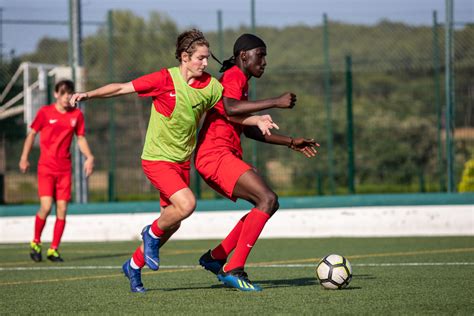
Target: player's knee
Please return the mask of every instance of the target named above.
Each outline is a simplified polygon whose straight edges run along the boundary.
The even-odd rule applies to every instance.
[[[46,205],[41,205],[38,212],[40,216],[40,217],[44,218],[48,216],[50,214],[52,207],[52,205],[48,205],[44,204]]]
[[[57,217],[60,219],[65,219],[67,211],[67,208],[64,207],[60,208],[62,207],[57,207],[56,212]]]
[[[272,215],[278,210],[279,206],[278,198],[277,194],[272,191],[267,191],[262,201],[262,206],[263,204],[262,210],[271,216]]]
[[[179,211],[181,217],[181,221],[182,220],[190,216],[194,211],[196,207],[196,200],[193,198],[188,198],[188,199],[180,201],[176,206]]]
[[[278,200],[278,196],[276,196],[276,199],[273,209],[271,216],[272,215],[279,209],[280,205]]]

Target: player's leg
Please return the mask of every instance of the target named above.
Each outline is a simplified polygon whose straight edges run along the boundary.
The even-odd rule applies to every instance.
[[[36,215],[35,222],[34,237],[33,241],[36,243],[41,243],[41,238],[42,234],[47,218],[49,215],[51,211],[53,202],[53,197],[51,196],[41,196],[40,199],[40,207]]]
[[[143,242],[135,251],[130,259],[125,262],[122,268],[125,275],[130,281],[130,287],[132,292],[144,292],[146,291],[141,280],[141,269],[147,264],[152,270],[158,270],[159,266],[159,248],[178,230],[181,221],[193,212],[183,212],[184,206],[179,202],[183,199],[190,199],[184,188],[181,193],[178,192],[171,197],[171,205],[165,207],[159,219],[163,219],[164,225],[155,221],[150,225],[146,226],[142,233]],[[182,214],[177,217],[175,213]]]
[[[190,174],[190,162],[180,163],[142,161],[143,169],[148,178],[152,183],[160,192],[160,203],[164,210],[160,217],[151,224],[145,227],[142,233],[144,254],[146,264],[153,270],[158,270],[159,266],[159,249],[162,236],[167,240],[179,227],[180,222],[192,214],[196,205],[196,200],[193,193],[189,188]]]
[[[62,262],[64,261],[60,255],[58,251],[59,246],[64,232],[66,222],[66,218],[67,208],[68,202],[64,200],[58,200],[56,203],[56,219],[54,228],[53,233],[53,237],[51,245],[47,253],[47,257],[50,261],[57,262]]]
[[[47,218],[50,213],[52,208],[54,189],[54,178],[46,172],[42,172],[41,170],[38,170],[38,193],[40,201],[40,207],[35,217],[34,230],[34,237],[30,244],[30,256],[33,261],[38,262],[42,260],[42,255],[41,253],[42,249],[41,238],[46,222]]]
[[[144,248],[145,263],[153,270],[158,270],[159,266],[159,250],[162,237],[166,240],[179,228],[181,222],[192,214],[196,205],[196,201],[194,195],[190,189],[186,187],[176,192],[169,198],[170,204],[165,207],[165,211],[150,225],[145,227],[142,233]],[[164,193],[162,190],[160,194]]]
[[[141,280],[141,269],[145,266],[144,251],[144,243],[142,242],[140,246],[138,246],[130,259],[125,262],[122,268],[125,275],[130,281],[131,292],[144,292],[146,291]],[[173,227],[163,235],[162,235],[160,239],[160,243],[159,247],[162,247],[166,241],[179,229],[179,224]]]
[[[56,208],[56,219],[54,228],[53,233],[53,237],[52,242],[47,254],[48,259],[54,262],[62,262],[63,260],[59,254],[58,249],[64,232],[66,221],[66,217],[68,202],[71,197],[71,193],[72,177],[71,172],[64,172],[66,173],[55,174],[55,186]]]
[[[243,267],[252,248],[255,244],[268,219],[275,213],[279,206],[277,195],[273,192],[261,177],[253,170],[249,170],[239,178],[234,190],[234,196],[248,201],[254,203],[255,207],[248,213],[242,225],[242,229],[233,256],[226,266],[227,270]]]
[[[181,221],[192,214],[195,208],[196,203],[195,198],[188,186],[190,177],[189,171],[190,163],[178,164],[159,162],[152,162],[142,161],[143,170],[151,182],[160,192],[160,203],[162,208],[160,217],[151,224],[145,227],[142,232],[142,244],[135,251],[131,258],[125,262],[122,268],[125,275],[130,281],[131,292],[144,292],[146,291],[141,280],[141,270],[146,264],[153,270],[158,270],[159,266],[159,249],[179,228]]]
[[[241,157],[229,151],[215,152],[206,152],[198,151],[196,158],[196,168],[207,184],[217,192],[232,200],[237,201],[233,194],[234,189],[240,177],[253,167],[243,161]],[[243,223],[247,215],[244,215],[237,223],[228,235],[214,248],[203,254],[199,260],[199,264],[212,273],[217,274],[226,262],[227,258],[236,246],[239,238]],[[232,168],[227,167],[232,165]]]
[[[229,261],[218,274],[218,278],[226,284],[237,288],[244,291],[257,291],[262,289],[248,281],[248,277],[244,270],[245,263],[251,250],[255,244],[267,221],[279,207],[277,195],[273,192],[259,175],[253,170],[249,170],[239,178],[234,190],[234,196],[254,203],[255,207],[247,215],[242,225],[240,235],[234,253]]]
[[[46,222],[47,217],[51,211],[53,200],[52,196],[44,196],[40,198],[40,207],[35,217],[34,230],[34,236],[33,241],[30,242],[30,256],[33,261],[38,262],[42,261],[42,247],[41,238]]]
[[[176,231],[180,228],[181,222],[180,222],[172,226],[161,236],[160,241],[160,248],[167,242]],[[162,207],[160,212],[160,216],[169,211],[170,211],[170,208],[164,208]]]

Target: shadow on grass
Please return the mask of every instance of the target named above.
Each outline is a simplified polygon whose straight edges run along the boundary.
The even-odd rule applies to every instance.
[[[147,288],[147,291],[166,291],[164,292],[171,291],[191,290],[200,290],[219,289],[231,289],[221,284],[213,284],[215,285],[205,286],[194,286],[190,285],[185,287],[167,288]]]
[[[255,284],[262,285],[264,289],[273,288],[285,287],[300,286],[313,286],[319,284],[315,278],[299,278],[297,279],[268,280],[256,281],[255,280]],[[207,286],[195,286],[189,285],[184,287],[153,289],[148,289],[148,291],[157,291],[155,290],[164,291],[168,291],[191,290],[199,290],[214,289],[235,290],[234,288],[226,286],[222,284],[215,284]]]
[[[254,283],[262,286],[263,290],[267,289],[276,288],[294,287],[311,286],[319,286],[319,281],[315,278],[312,277],[308,278],[283,279],[275,280],[256,280]],[[228,287],[222,284],[215,284],[207,286],[195,285],[197,286],[189,285],[181,287],[169,288],[152,288],[146,290],[148,291],[170,291],[193,290],[207,290],[211,289],[228,290],[235,290],[234,288]],[[367,280],[376,279],[376,277],[369,275],[354,275],[355,278]],[[342,291],[355,290],[360,290],[362,287],[356,287],[350,285]]]

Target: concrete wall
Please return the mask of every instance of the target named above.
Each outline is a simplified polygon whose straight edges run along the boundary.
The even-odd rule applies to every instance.
[[[261,237],[266,238],[338,237],[427,236],[451,236],[474,235],[474,205],[465,205],[395,206],[369,206],[357,207],[284,209],[277,212],[266,225]],[[102,241],[139,240],[142,227],[152,222],[159,214],[147,212],[147,213],[97,214],[68,215],[63,241]],[[183,222],[181,228],[172,238],[176,239],[218,239],[224,237],[247,211],[226,211],[197,212]],[[33,237],[34,216],[0,216],[0,243],[29,242]],[[54,224],[54,215],[49,217],[43,235],[43,241],[47,242],[51,241]]]

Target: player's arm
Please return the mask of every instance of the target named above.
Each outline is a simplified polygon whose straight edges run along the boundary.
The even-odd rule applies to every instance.
[[[91,99],[100,98],[107,98],[129,94],[135,92],[135,89],[131,81],[126,83],[114,83],[108,84],[97,89],[85,92],[77,93],[73,94],[70,100],[70,105],[75,106],[77,102]]]
[[[244,129],[244,134],[249,138],[259,141],[271,144],[279,145],[283,145],[295,151],[301,152],[303,154],[308,158],[313,157],[318,153],[316,148],[320,146],[314,139],[308,139],[299,137],[295,138],[288,136],[276,134],[266,135],[262,135],[259,130],[253,126],[246,126]]]
[[[91,175],[93,171],[94,167],[94,156],[93,156],[87,141],[85,137],[83,136],[78,136],[77,139],[77,143],[79,148],[81,152],[86,158],[85,162],[84,163],[84,171],[86,175],[87,176]]]
[[[293,108],[296,103],[296,95],[292,93],[288,92],[278,97],[254,101],[242,100],[238,100],[233,98],[223,97],[223,102],[226,113],[229,117],[252,113],[271,108]]]
[[[19,163],[19,168],[22,173],[26,173],[28,171],[30,164],[28,160],[29,154],[31,151],[32,147],[34,143],[37,132],[33,129],[31,129],[26,138],[24,143],[22,152]]]
[[[279,129],[278,124],[274,123],[270,115],[242,115],[238,116],[228,117],[228,120],[242,125],[248,126],[252,126],[257,127],[260,131],[262,135],[271,135],[270,129]]]

